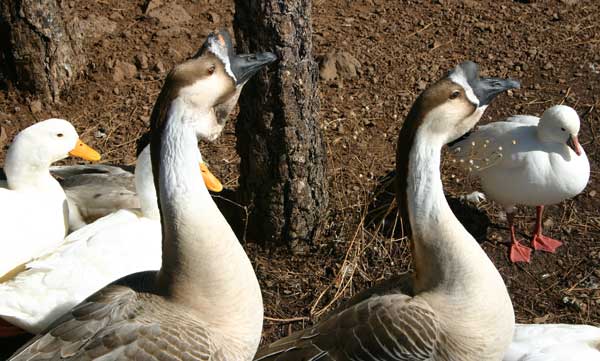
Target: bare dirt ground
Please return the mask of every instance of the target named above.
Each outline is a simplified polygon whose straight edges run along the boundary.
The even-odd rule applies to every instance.
[[[261,246],[249,239],[244,241],[263,288],[266,317],[263,340],[270,341],[313,322],[339,302],[376,281],[411,269],[408,241],[392,229],[394,217],[378,218],[391,198],[381,189],[382,178],[394,168],[395,144],[403,120],[418,92],[458,63],[467,59],[478,62],[485,74],[520,79],[523,88],[494,102],[484,117],[483,123],[513,114],[540,115],[547,106],[562,103],[572,106],[582,115],[580,140],[591,162],[592,175],[587,189],[575,198],[546,209],[546,233],[565,242],[556,254],[535,253],[531,264],[512,265],[508,259],[508,235],[500,208],[488,201],[474,208],[456,200],[457,196],[477,189],[477,182],[445,158],[443,165],[445,189],[458,217],[469,228],[502,273],[512,297],[518,322],[564,322],[600,325],[600,228],[598,182],[600,115],[600,4],[596,1],[472,1],[313,0],[315,55],[348,53],[358,61],[349,61],[356,72],[339,70],[337,78],[320,82],[321,122],[327,144],[330,205],[323,232],[308,256],[291,256],[287,250]],[[69,1],[70,21],[84,21],[89,30],[83,50],[90,55],[89,66],[72,90],[63,95],[61,104],[43,104],[12,89],[0,91],[0,160],[15,132],[36,121],[51,117],[63,117],[73,122],[84,140],[102,152],[106,163],[134,164],[136,139],[146,130],[152,106],[167,69],[194,53],[208,32],[222,26],[231,28],[233,2],[222,0],[179,0],[165,3],[161,11],[147,16],[142,10],[144,1],[105,0],[96,2]],[[239,159],[235,152],[234,125],[229,124],[220,140],[200,146],[214,173],[231,189],[237,185]],[[535,209],[521,208],[516,221],[524,241],[531,236]],[[181,7],[190,17],[181,16]],[[135,70],[122,62],[137,65]]]

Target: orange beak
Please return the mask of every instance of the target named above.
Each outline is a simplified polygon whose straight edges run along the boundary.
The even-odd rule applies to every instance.
[[[207,189],[213,192],[220,192],[223,190],[223,186],[221,182],[211,173],[205,163],[201,162],[203,163],[200,163],[200,168],[203,179],[206,185]]]
[[[79,139],[78,140],[75,147],[69,153],[69,155],[91,161],[98,161],[101,159],[101,155],[96,151],[84,143]]]

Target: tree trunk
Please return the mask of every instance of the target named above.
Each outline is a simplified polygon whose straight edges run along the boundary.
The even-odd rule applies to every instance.
[[[318,69],[312,55],[311,0],[235,0],[234,27],[239,51],[271,50],[278,55],[279,61],[268,70],[260,73],[246,86],[240,99],[240,113],[236,125],[238,151],[241,157],[240,188],[242,199],[253,206],[248,230],[251,237],[270,242],[289,244],[294,253],[304,253],[317,235],[328,204],[328,197],[325,173],[326,152],[318,122],[319,102],[317,91]]]
[[[56,0],[0,0],[0,44],[2,44],[2,70],[5,77],[20,89],[29,91],[47,100],[58,101],[60,92],[72,82],[83,65],[83,59],[74,49],[72,42],[67,32],[60,7]]]

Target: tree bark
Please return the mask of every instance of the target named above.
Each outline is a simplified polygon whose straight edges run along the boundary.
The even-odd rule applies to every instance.
[[[61,9],[57,0],[0,0],[0,44],[2,44],[2,69],[4,76],[20,89],[29,91],[47,100],[58,101],[60,92],[69,86],[84,63],[81,55],[77,53],[67,32]]]
[[[263,71],[246,86],[240,98],[240,114],[236,123],[237,147],[241,157],[240,191],[243,199],[252,206],[249,228],[250,236],[268,242],[288,244],[294,253],[305,253],[317,235],[328,204],[328,196],[325,175],[326,153],[318,121],[319,101],[317,91],[318,69],[312,54],[311,0],[235,0],[234,27],[239,51],[271,50],[278,55],[279,61],[267,71]]]

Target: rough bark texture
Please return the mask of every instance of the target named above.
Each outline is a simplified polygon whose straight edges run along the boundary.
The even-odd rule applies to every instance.
[[[75,51],[71,40],[67,32],[61,9],[57,0],[0,0],[0,44],[2,44],[2,70],[6,78],[15,84],[18,88],[29,91],[45,99],[57,101],[61,90],[65,89],[74,79],[83,64],[82,56]]]
[[[249,230],[251,237],[268,242],[287,243],[295,253],[303,253],[317,235],[328,201],[325,173],[325,149],[318,120],[319,104],[317,91],[318,69],[312,55],[311,0],[236,0],[234,23],[238,51],[271,50],[278,55],[280,61],[253,79],[245,88],[240,100],[240,114],[237,121],[238,150],[241,157],[240,187],[242,198],[253,206]]]

